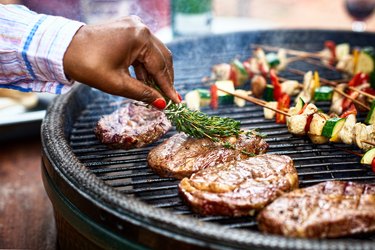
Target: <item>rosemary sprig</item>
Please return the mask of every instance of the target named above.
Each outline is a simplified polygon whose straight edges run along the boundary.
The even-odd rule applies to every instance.
[[[193,137],[198,138],[208,138],[216,142],[222,141],[223,138],[233,136],[237,136],[244,131],[240,129],[240,122],[233,119],[217,116],[209,116],[199,111],[194,111],[187,108],[185,104],[177,104],[169,101],[167,106],[164,111],[167,117],[176,128],[177,131],[185,133]],[[229,147],[234,145],[227,143],[223,143],[223,146]]]

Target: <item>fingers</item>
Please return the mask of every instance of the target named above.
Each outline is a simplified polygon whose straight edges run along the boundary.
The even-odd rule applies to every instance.
[[[150,41],[146,47],[146,51],[144,53],[144,57],[140,59],[143,64],[144,69],[152,76],[155,81],[156,85],[159,86],[163,93],[173,101],[179,104],[180,100],[178,95],[173,86],[174,80],[174,74],[172,58],[172,54],[163,43],[151,34],[151,38]]]
[[[155,89],[132,77],[125,73],[121,75],[121,79],[116,79],[114,83],[110,85],[115,87],[111,89],[112,94],[118,95],[137,100],[150,104],[159,109],[164,109],[166,106],[166,102],[160,93]]]

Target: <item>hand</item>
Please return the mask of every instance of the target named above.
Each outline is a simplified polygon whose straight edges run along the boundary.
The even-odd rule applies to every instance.
[[[169,98],[174,102],[179,103],[181,98],[173,88],[174,76],[172,58],[172,54],[162,42],[156,38],[142,22],[139,17],[131,16],[120,20],[100,25],[90,25],[82,26],[73,38],[64,56],[63,62],[66,75],[72,79],[81,82],[108,93],[142,101],[151,104],[160,109],[165,109],[165,101],[161,94],[155,89],[145,84],[153,80],[156,86]],[[137,79],[131,77],[128,69],[131,64],[134,68]]]

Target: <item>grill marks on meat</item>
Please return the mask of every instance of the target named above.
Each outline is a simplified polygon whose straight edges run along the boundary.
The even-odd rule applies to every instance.
[[[236,160],[218,165],[214,167],[204,169],[194,174],[189,178],[184,178],[179,185],[179,191],[184,200],[191,206],[194,211],[200,214],[207,215],[242,216],[251,215],[271,202],[283,193],[294,189],[298,187],[298,176],[292,160],[290,157],[282,155],[262,155],[241,160]]]
[[[330,238],[344,236],[359,233],[366,233],[375,231],[375,184],[363,184],[351,182],[337,181],[329,181],[285,194],[277,199],[258,214],[258,224],[261,231],[268,233],[288,236],[310,238]]]
[[[248,155],[241,153],[241,149],[249,153],[260,154],[265,153],[269,145],[259,136],[255,135],[246,135],[242,134],[237,138],[231,137],[227,139],[230,143],[235,145],[236,149],[232,149],[224,148],[223,146],[208,139],[198,139],[190,137],[183,133],[178,133],[163,142],[163,143],[152,149],[148,155],[148,164],[151,169],[162,177],[172,177],[180,179],[191,176],[190,175],[202,169],[213,166],[236,159],[248,158]]]
[[[94,131],[98,139],[104,144],[112,148],[118,148],[125,149],[138,148],[157,141],[162,136],[171,128],[171,124],[163,112],[158,110],[157,109],[140,102],[131,102],[108,115],[103,116],[98,122]]]

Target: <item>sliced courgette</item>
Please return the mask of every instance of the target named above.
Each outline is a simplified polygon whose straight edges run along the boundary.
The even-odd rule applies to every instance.
[[[277,67],[280,63],[280,59],[279,59],[277,54],[275,53],[268,53],[266,56],[266,60],[270,67],[272,68]]]
[[[367,74],[369,74],[374,71],[374,61],[373,57],[369,54],[363,51],[362,50],[359,54],[357,64],[356,71],[355,73],[361,72]]]
[[[371,165],[373,160],[375,156],[375,148],[373,148],[369,150],[362,156],[361,160],[361,164],[366,164]]]
[[[295,107],[295,111],[298,113],[301,111],[305,104],[305,103],[301,97],[300,96],[297,100]]]
[[[234,96],[219,90],[217,94],[218,94],[218,103],[219,105],[226,104],[233,104],[234,102]],[[218,88],[225,90],[231,93],[234,93],[235,90],[233,82],[229,80],[225,80],[227,81],[216,81],[215,84]]]
[[[332,99],[333,93],[333,88],[329,86],[322,86],[316,89],[315,90],[314,96],[314,100],[319,101],[328,101]]]
[[[273,85],[269,84],[267,84],[265,90],[264,89],[263,99],[268,102],[273,101],[274,101],[274,89]]]
[[[375,100],[373,101],[372,102],[371,107],[369,112],[366,118],[365,123],[368,124],[375,124]]]
[[[341,60],[348,55],[349,55],[350,51],[350,45],[347,43],[340,43],[342,44],[337,44],[335,48],[336,59]]]
[[[322,131],[322,135],[328,138],[330,138],[335,137],[345,124],[345,118],[341,118],[336,117],[328,119],[324,126]]]
[[[232,66],[235,72],[236,76],[236,81],[237,79],[236,86],[236,87],[243,86],[245,82],[249,79],[249,76],[244,66],[242,65],[244,64],[237,59],[234,59],[232,63]]]

